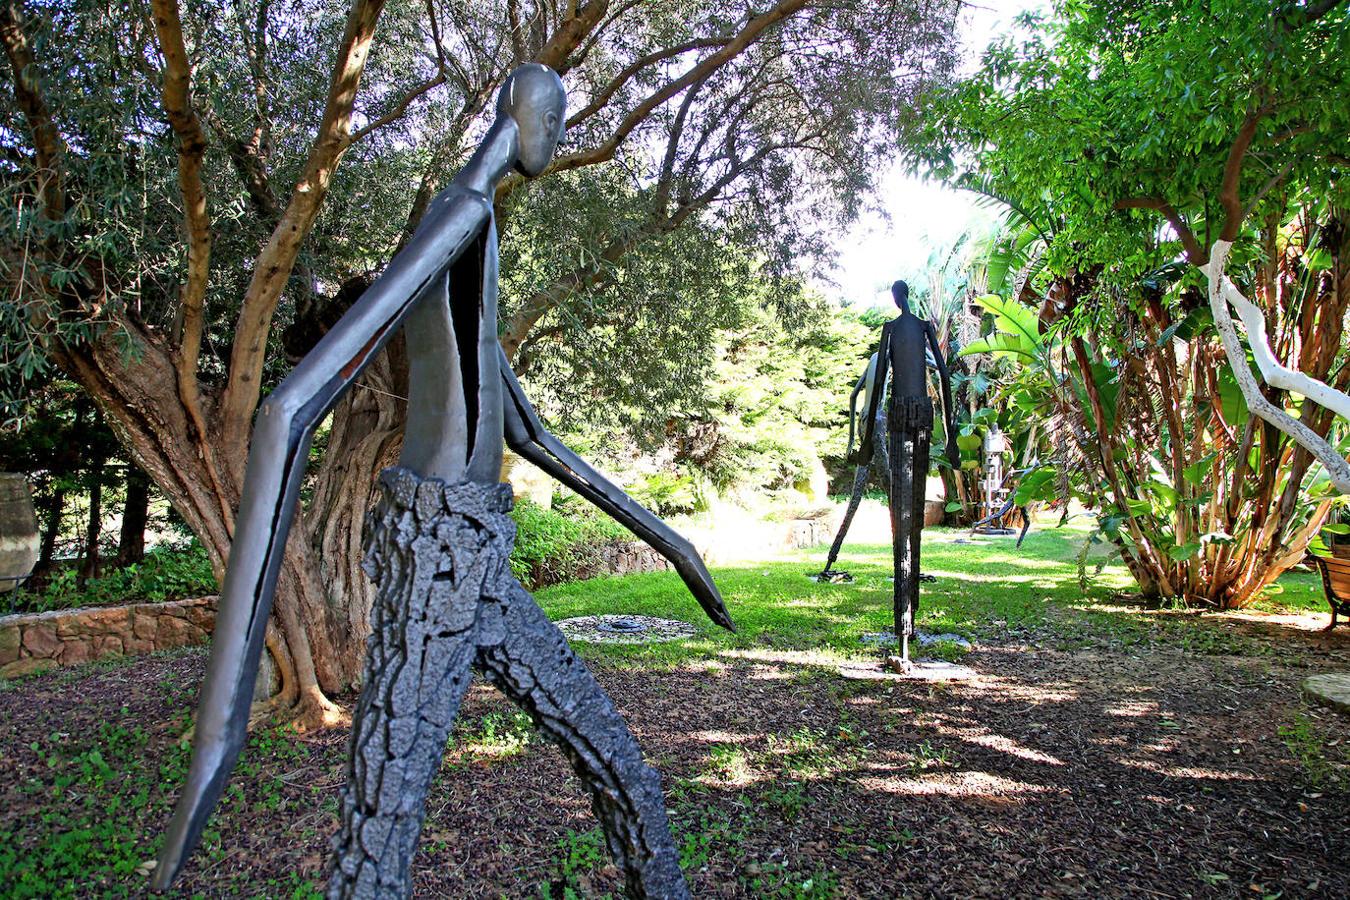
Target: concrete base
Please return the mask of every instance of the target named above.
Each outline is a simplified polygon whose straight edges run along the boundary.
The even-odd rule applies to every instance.
[[[979,675],[975,670],[967,666],[941,661],[919,660],[911,662],[908,671],[898,672],[889,667],[886,661],[880,661],[842,665],[839,670],[841,676],[850,680],[885,681],[915,681],[926,682],[961,681],[978,679]]]
[[[841,584],[854,582],[854,578],[851,574],[845,571],[833,571],[825,572],[824,571],[817,573],[811,573],[806,576],[814,582],[821,583]]]
[[[565,619],[556,623],[568,640],[586,643],[631,644],[663,643],[687,638],[695,635],[695,626],[686,622],[639,615],[622,615],[606,614]],[[635,623],[641,630],[628,631],[616,629],[616,623],[622,627],[623,623]]]
[[[971,642],[956,633],[946,633],[934,634],[922,631],[916,631],[914,635],[914,646],[920,649],[939,642],[948,642],[956,644],[969,653],[973,648]],[[861,637],[861,641],[865,644],[878,645],[893,645],[897,643],[896,635],[891,632],[864,632]]]
[[[1350,712],[1350,674],[1342,673],[1330,673],[1311,676],[1303,681],[1303,690],[1309,699],[1345,712]]]

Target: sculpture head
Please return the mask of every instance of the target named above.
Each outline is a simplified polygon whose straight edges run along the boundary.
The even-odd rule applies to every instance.
[[[909,289],[907,283],[902,280],[896,280],[891,287],[891,291],[896,305],[906,314],[910,312],[908,303]]]
[[[529,63],[515,69],[505,81],[498,96],[497,113],[511,118],[517,126],[519,146],[516,170],[528,177],[540,175],[550,162],[564,133],[566,100],[564,86],[557,73],[543,64]]]

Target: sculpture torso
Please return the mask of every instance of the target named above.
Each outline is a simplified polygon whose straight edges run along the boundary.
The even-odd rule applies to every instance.
[[[501,381],[498,376],[497,323],[497,240],[490,199],[471,189],[453,185],[427,214],[427,219],[462,227],[468,246],[443,278],[431,285],[409,314],[404,327],[409,357],[409,396],[407,426],[399,465],[425,478],[437,478],[452,484],[463,481],[495,484],[500,478],[503,439]]]
[[[888,355],[888,362],[891,376],[889,393],[892,398],[927,396],[926,358],[927,344],[926,322],[911,313],[905,312],[884,326],[886,334],[883,346]]]

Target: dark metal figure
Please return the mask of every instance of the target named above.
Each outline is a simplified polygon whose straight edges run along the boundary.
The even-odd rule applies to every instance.
[[[658,774],[644,764],[639,748],[614,706],[559,632],[510,574],[508,560],[514,537],[510,485],[499,484],[503,442],[611,515],[666,556],[715,623],[732,628],[720,595],[693,547],[552,437],[534,414],[497,341],[498,258],[492,199],[499,180],[512,169],[534,177],[548,165],[563,134],[564,87],[554,71],[533,63],[513,71],[499,94],[496,120],[468,164],[431,206],[408,246],[260,407],[199,711],[192,764],[155,872],[155,887],[168,887],[195,845],[245,742],[250,703],[279,569],[314,429],[399,327],[405,328],[410,366],[408,421],[399,467],[382,474],[383,501],[368,521],[367,572],[379,583],[363,689],[355,713],[348,778],[328,886],[328,897],[397,897],[411,893],[410,863],[419,839],[425,798],[472,670],[476,667],[530,714],[539,729],[560,743],[585,785],[631,894],[655,897],[688,896],[668,828]]]
[[[889,464],[884,430],[878,432],[873,421],[873,454],[865,458],[861,457],[861,446],[856,453],[854,447],[855,433],[860,439],[864,429],[858,419],[857,402],[859,395],[863,396],[862,410],[865,415],[872,407],[872,397],[876,387],[876,373],[878,356],[875,352],[869,359],[866,369],[859,377],[850,395],[849,408],[849,434],[847,459],[856,464],[855,477],[849,503],[830,549],[824,569],[812,577],[822,581],[852,581],[849,572],[833,569],[852,521],[858,509],[874,466],[880,469],[883,478],[889,486]]]
[[[893,534],[895,631],[900,641],[902,665],[909,664],[909,641],[914,632],[914,618],[918,610],[921,536],[923,525],[924,488],[928,471],[933,409],[928,396],[927,359],[929,352],[940,377],[941,396],[947,437],[947,457],[953,468],[959,468],[949,376],[932,324],[913,315],[908,306],[908,286],[903,280],[892,285],[892,295],[902,314],[884,325],[877,355],[876,384],[885,385],[888,396],[886,429],[890,472],[889,503]],[[871,405],[863,421],[858,458],[870,459],[877,437],[876,418],[881,406],[882,390],[872,390]]]

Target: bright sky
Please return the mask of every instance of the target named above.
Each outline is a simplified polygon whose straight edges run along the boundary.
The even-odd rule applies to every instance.
[[[898,278],[914,279],[923,271],[933,248],[948,245],[973,223],[996,216],[994,211],[977,205],[975,196],[907,175],[901,165],[883,177],[877,202],[883,211],[863,215],[837,243],[837,269],[833,274],[834,285],[817,285],[828,297],[862,307],[876,306],[891,307],[889,285]],[[961,33],[965,51],[964,69],[974,68],[980,53],[993,37],[1009,29],[1016,14],[1048,5],[1037,0],[972,0],[962,14]]]

